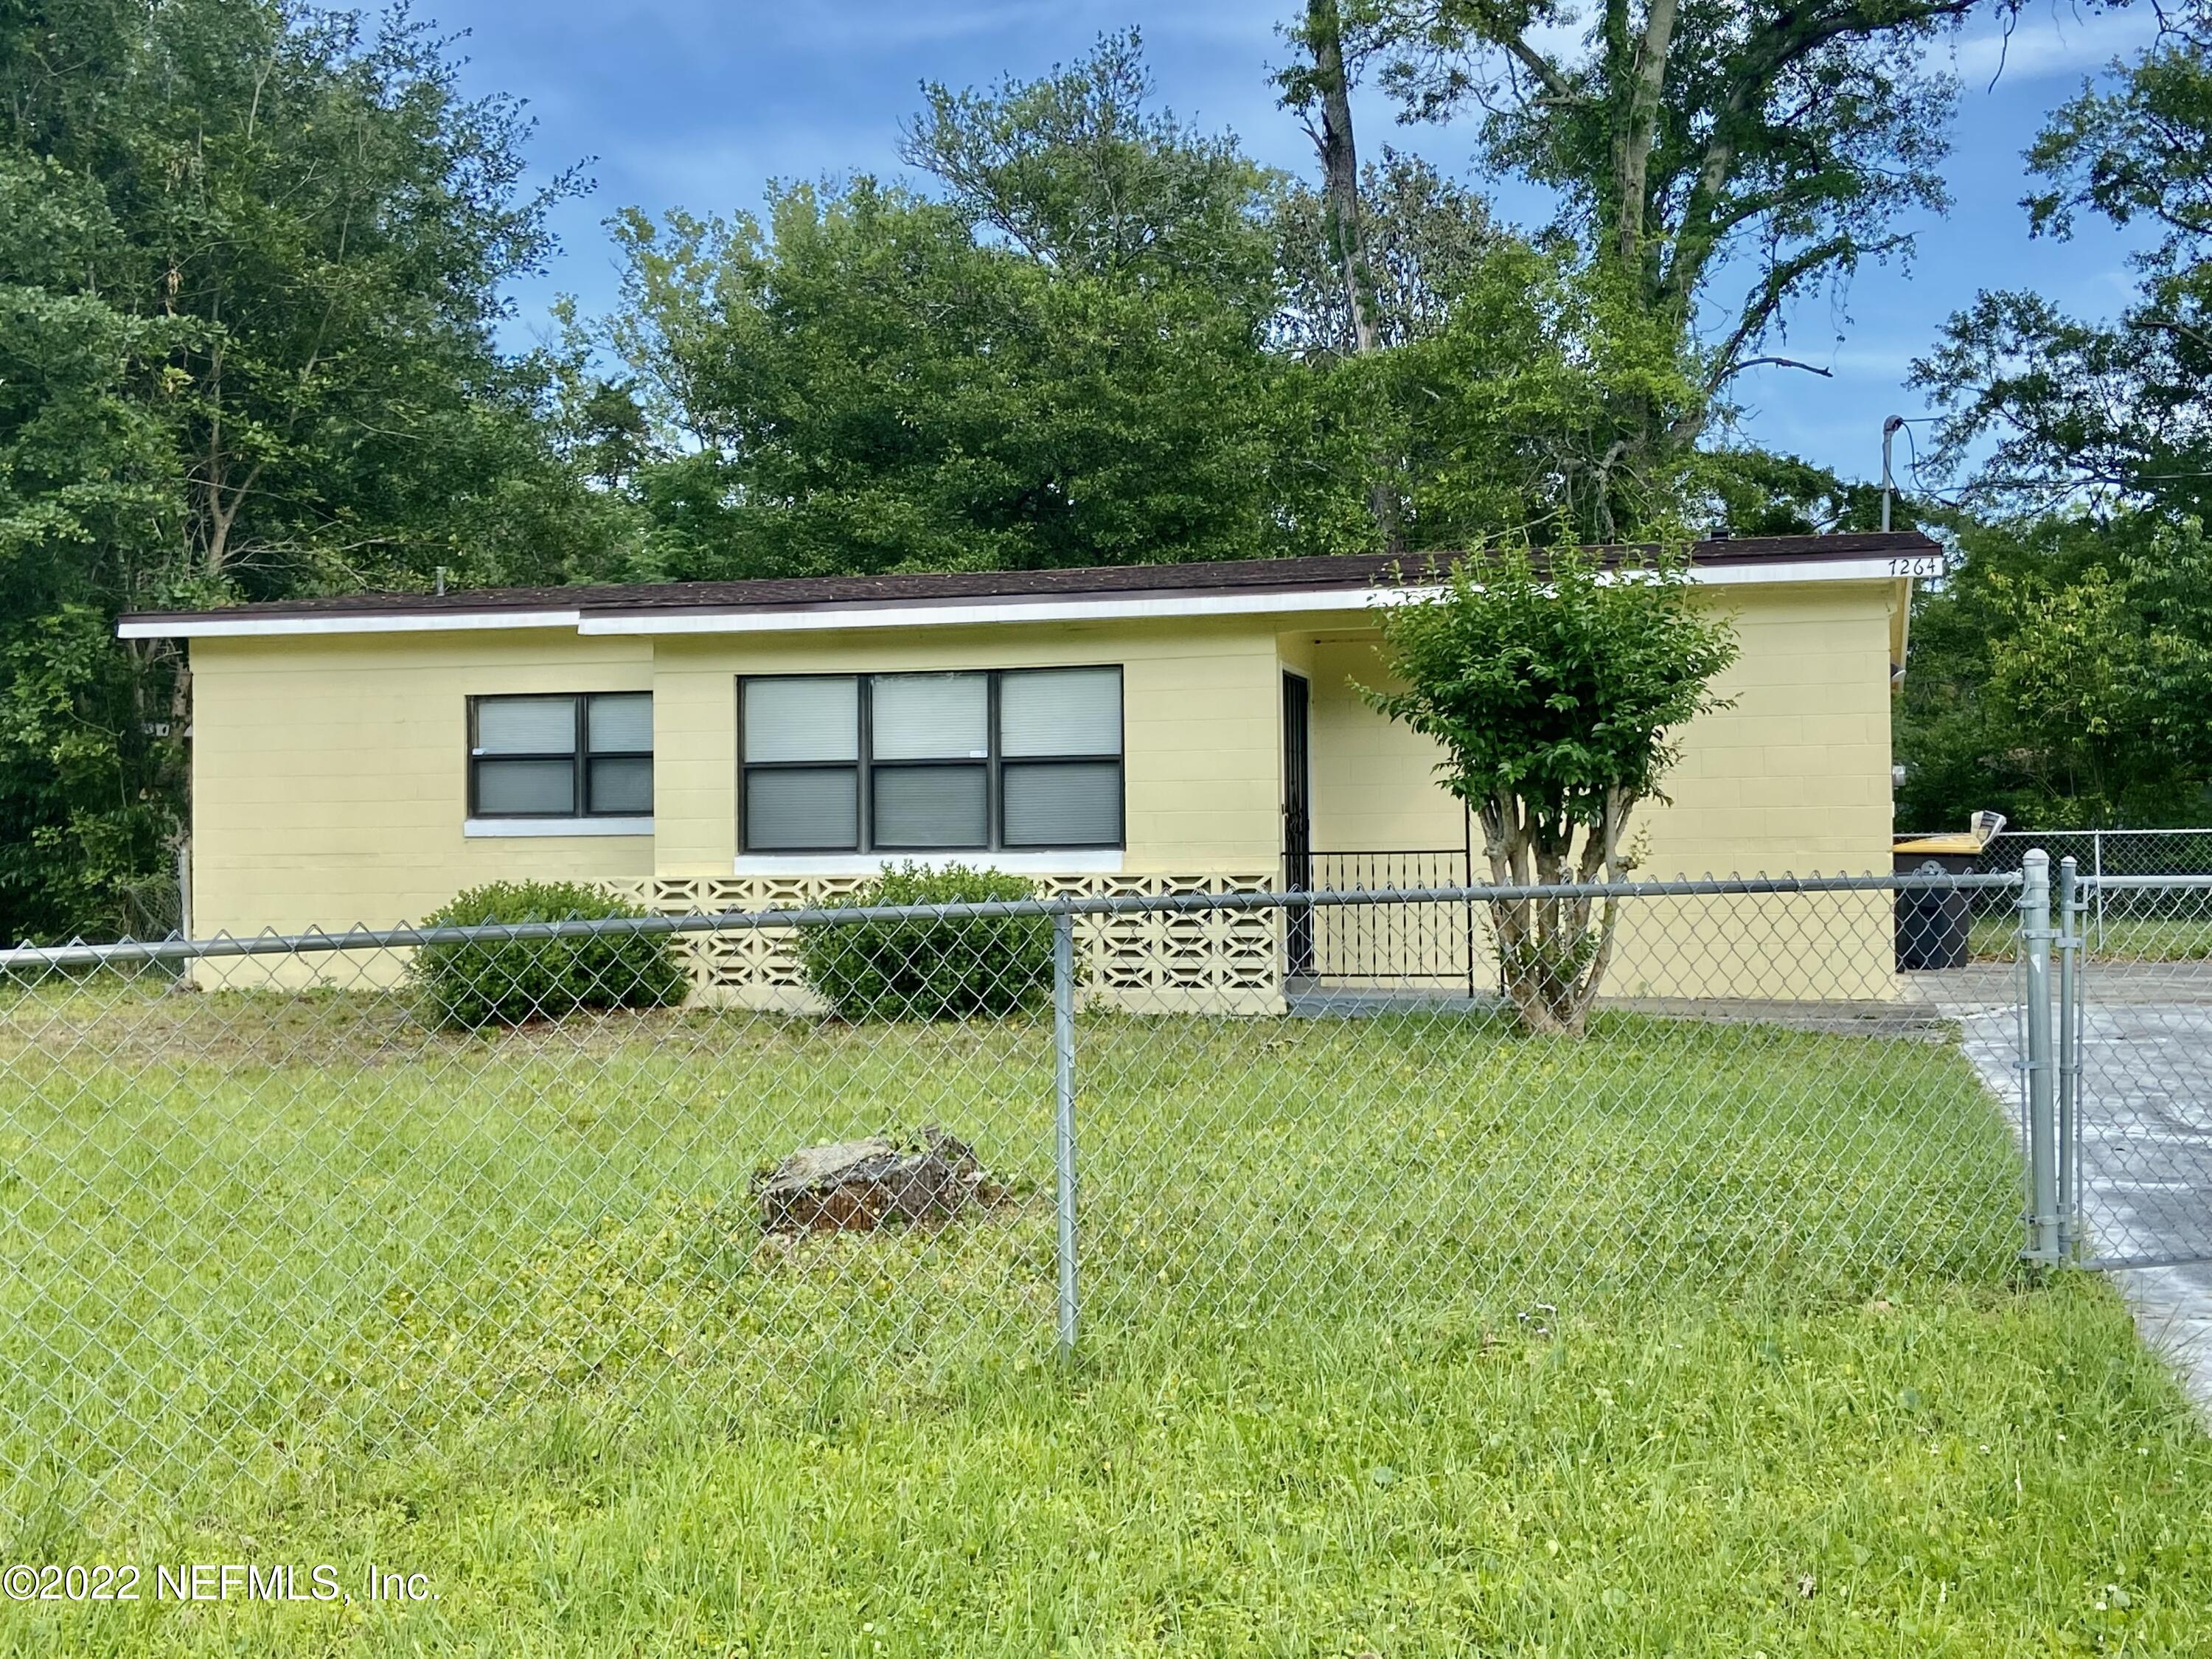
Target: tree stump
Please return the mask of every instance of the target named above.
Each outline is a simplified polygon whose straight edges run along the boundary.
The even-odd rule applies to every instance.
[[[761,1202],[764,1233],[873,1231],[892,1222],[939,1225],[965,1210],[994,1205],[1006,1191],[979,1163],[971,1146],[933,1127],[923,1129],[917,1141],[902,1145],[888,1135],[802,1148],[755,1177],[752,1188]]]

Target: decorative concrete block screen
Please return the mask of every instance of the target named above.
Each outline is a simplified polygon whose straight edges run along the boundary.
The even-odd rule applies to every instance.
[[[1284,1010],[1283,925],[1279,910],[1242,912],[1162,912],[1084,917],[1076,924],[1084,1000],[1088,1005],[1135,1013],[1277,1014]],[[729,934],[685,934],[683,943],[701,1003],[782,1012],[816,1012],[820,1005],[805,982],[787,932],[763,930]],[[707,915],[803,908],[849,897],[872,879],[860,875],[721,878],[660,877],[605,885],[661,915]],[[1035,880],[1039,897],[1158,897],[1207,893],[1257,893],[1275,890],[1272,872],[1046,876]]]

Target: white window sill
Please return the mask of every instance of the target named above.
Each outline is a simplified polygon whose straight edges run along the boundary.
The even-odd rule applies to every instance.
[[[733,873],[739,876],[874,876],[886,866],[902,866],[909,861],[922,868],[939,869],[955,864],[1020,874],[1056,875],[1117,874],[1123,871],[1125,854],[1120,848],[1050,851],[993,852],[981,849],[932,854],[902,853],[740,855],[734,860]]]
[[[649,816],[634,817],[466,819],[463,827],[465,838],[586,837],[601,836],[651,836],[654,832],[654,819]]]

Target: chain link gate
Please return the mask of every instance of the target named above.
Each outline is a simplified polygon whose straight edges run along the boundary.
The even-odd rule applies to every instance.
[[[2212,1262],[2212,877],[2084,875],[2069,855],[2058,862],[2054,885],[2054,1061],[2065,1258],[2089,1268],[2185,1268]]]

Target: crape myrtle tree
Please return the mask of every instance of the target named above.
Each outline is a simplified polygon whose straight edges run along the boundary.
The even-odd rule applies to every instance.
[[[1381,628],[1393,685],[1362,690],[1370,704],[1441,745],[1438,779],[1475,814],[1493,883],[1517,888],[1586,885],[1625,880],[1634,864],[1628,832],[1637,807],[1664,798],[1660,784],[1680,753],[1673,734],[1698,713],[1724,706],[1711,686],[1738,650],[1731,625],[1696,602],[1681,555],[1632,556],[1609,569],[1591,552],[1567,544],[1539,557],[1522,544],[1456,563],[1437,597],[1382,610]],[[1617,901],[1581,891],[1492,900],[1490,908],[1503,985],[1524,1030],[1579,1036],[1610,959],[1618,919]]]

